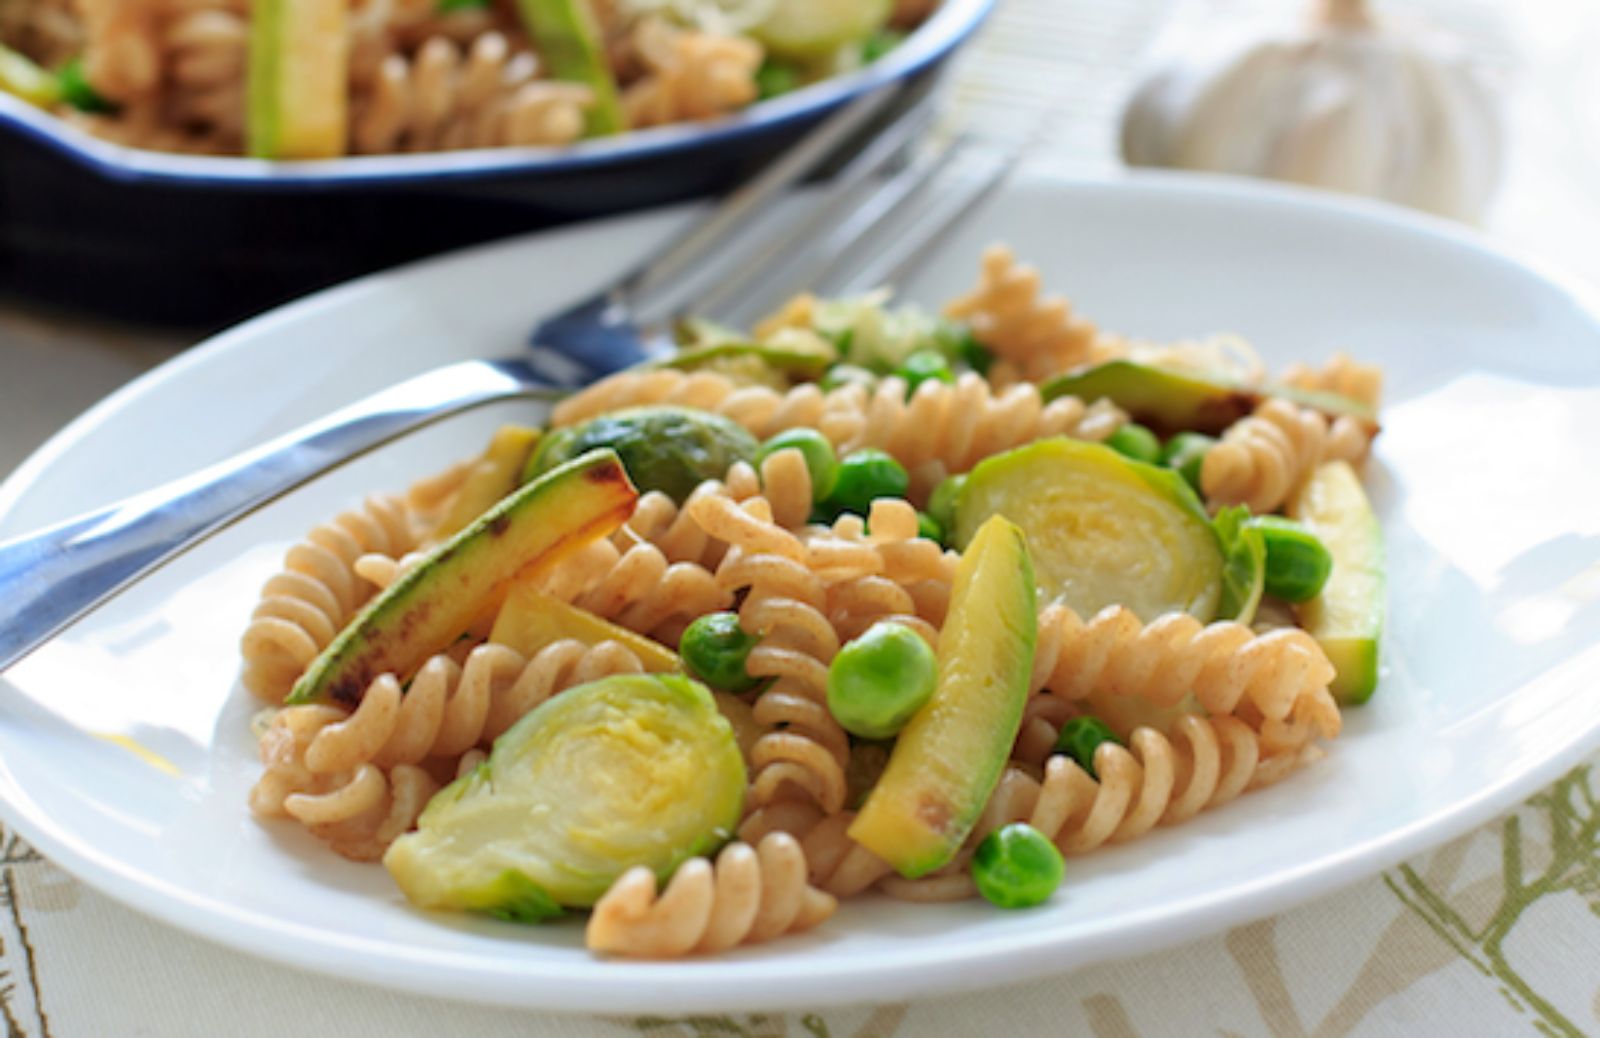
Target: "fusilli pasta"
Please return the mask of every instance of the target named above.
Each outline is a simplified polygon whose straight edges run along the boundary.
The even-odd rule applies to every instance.
[[[1217,445],[1207,452],[1201,469],[1201,486],[1209,504],[1219,506],[1245,503],[1254,513],[1267,513],[1279,509],[1302,480],[1318,465],[1329,460],[1359,461],[1368,451],[1370,435],[1352,418],[1341,416],[1331,421],[1319,412],[1273,397],[1228,429]]]
[[[280,703],[309,663],[322,651],[376,589],[355,571],[358,560],[372,553],[397,559],[417,545],[418,537],[410,511],[394,498],[373,498],[360,510],[343,513],[329,523],[317,526],[285,555],[284,569],[268,581],[240,644],[246,666],[241,681],[256,697]]]
[[[1076,313],[1069,302],[1058,296],[1041,296],[1041,277],[1035,268],[1020,264],[1009,247],[995,245],[984,251],[979,284],[968,294],[950,302],[945,309],[946,316],[967,322],[979,342],[1026,379],[1038,381],[1121,352],[1114,340],[1105,339],[1094,324]]]
[[[645,18],[634,28],[630,43],[646,71],[644,76],[625,91],[622,101],[631,127],[639,128],[712,118],[744,107],[756,99],[759,92],[754,78],[763,58],[762,47],[751,39],[679,29],[658,18]]]
[[[593,102],[592,90],[579,84],[537,80],[538,62],[531,52],[515,50],[506,36],[496,31],[479,35],[466,48],[442,36],[429,37],[411,56],[392,52],[379,63],[368,80],[357,80],[351,124],[351,146],[356,153],[441,150],[516,145],[560,145],[576,140],[584,130],[584,109]]]
[[[714,864],[700,857],[682,864],[658,896],[655,875],[645,868],[636,868],[623,875],[595,906],[586,930],[588,948],[609,954],[648,958],[669,958],[718,952],[743,944],[754,944],[813,928],[834,914],[838,901],[808,884],[806,858],[797,840],[779,831],[765,837],[754,847],[738,841],[723,849]]]
[[[1125,606],[1109,606],[1086,622],[1066,606],[1054,605],[1042,612],[1032,685],[1073,702],[1093,696],[1141,698],[1158,707],[1174,707],[1190,696],[1213,717],[1241,712],[1260,721],[1260,733],[1269,753],[1305,745],[1311,732],[1330,739],[1338,734],[1342,720],[1328,688],[1335,671],[1319,644],[1303,630],[1286,628],[1258,635],[1242,624],[1223,621],[1206,625],[1185,613],[1169,613],[1144,626]]]
[[[1314,368],[1302,363],[1293,364],[1284,373],[1282,380],[1285,384],[1303,389],[1337,393],[1373,407],[1377,406],[1381,399],[1383,376],[1379,367],[1357,361],[1344,351],[1337,352],[1320,366]]]

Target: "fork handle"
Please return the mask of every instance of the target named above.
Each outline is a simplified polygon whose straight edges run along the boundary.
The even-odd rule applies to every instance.
[[[0,672],[6,669],[50,637],[148,572],[220,530],[315,477],[415,429],[475,407],[520,396],[555,398],[529,364],[520,360],[465,361],[404,381],[292,432],[195,473],[23,537],[0,543]]]

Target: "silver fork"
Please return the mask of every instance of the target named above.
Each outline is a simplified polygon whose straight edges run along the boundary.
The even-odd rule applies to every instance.
[[[323,473],[424,426],[486,404],[518,397],[551,403],[566,389],[645,359],[664,342],[654,331],[686,312],[698,286],[718,278],[748,286],[750,272],[795,267],[810,272],[812,285],[851,256],[870,256],[894,216],[903,215],[928,193],[924,189],[963,153],[963,140],[932,146],[902,170],[874,185],[870,181],[917,140],[930,118],[929,102],[920,102],[864,149],[780,235],[741,245],[737,240],[769,205],[890,104],[893,94],[872,96],[843,109],[653,258],[599,293],[539,323],[530,348],[521,356],[459,362],[401,382],[297,430],[180,479],[0,545],[0,672],[126,587],[210,536]],[[926,216],[909,223],[886,248],[895,263],[872,266],[867,276],[904,276],[933,243],[1004,178],[1016,156],[991,156]],[[807,285],[805,280],[767,289],[771,303]],[[826,278],[830,290],[873,287],[843,278]],[[841,220],[831,233],[818,233],[852,210],[866,217]],[[741,306],[761,293],[751,291],[740,299]]]

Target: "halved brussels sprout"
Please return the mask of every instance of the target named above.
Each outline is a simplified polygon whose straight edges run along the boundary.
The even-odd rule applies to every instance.
[[[717,414],[695,408],[657,405],[624,409],[601,415],[575,426],[550,431],[528,463],[523,480],[531,479],[566,461],[600,447],[614,449],[639,491],[659,490],[681,504],[702,481],[722,478],[736,461],[753,462],[760,443],[740,425]]]
[[[986,459],[971,471],[958,496],[953,543],[963,549],[988,516],[1003,514],[1025,530],[1044,599],[1062,602],[1086,618],[1110,604],[1123,604],[1147,622],[1168,611],[1187,611],[1205,622],[1215,617],[1222,592],[1224,555],[1202,505],[1186,482],[1174,471],[1126,459],[1109,447],[1062,438],[1042,440]]]
[[[485,765],[439,792],[420,817],[418,830],[395,841],[383,861],[410,902],[426,909],[481,911],[527,922],[551,913],[539,906],[589,907],[629,868],[646,865],[664,881],[685,859],[710,853],[729,838],[740,818],[747,776],[734,733],[705,686],[677,676],[623,675],[580,686],[545,702],[498,739]]]

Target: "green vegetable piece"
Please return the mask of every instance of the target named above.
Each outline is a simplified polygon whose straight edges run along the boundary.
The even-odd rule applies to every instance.
[[[880,621],[841,649],[830,666],[827,688],[827,704],[835,719],[851,734],[868,739],[885,739],[897,735],[914,714],[932,697],[939,674],[934,652],[916,632],[898,623]]]
[[[1094,761],[1096,752],[1101,744],[1108,742],[1124,746],[1122,741],[1104,721],[1092,716],[1079,716],[1068,720],[1060,730],[1056,744],[1056,750],[1069,756],[1092,777],[1099,780]]]
[[[491,0],[437,0],[436,7],[436,12],[440,14],[448,14],[460,11],[475,10],[487,10],[491,5]]]
[[[765,100],[792,92],[800,87],[804,81],[802,75],[796,67],[788,63],[769,60],[763,62],[757,71],[755,79],[760,99]]]
[[[1247,624],[1252,622],[1264,591],[1269,589],[1269,557],[1265,539],[1261,529],[1254,525],[1247,507],[1241,505],[1221,510],[1212,522],[1225,557],[1222,592],[1215,618]]]
[[[1161,462],[1162,449],[1160,441],[1150,429],[1135,423],[1126,423],[1105,441],[1106,445],[1133,460],[1149,464],[1157,464]]]
[[[621,675],[574,688],[544,702],[497,739],[485,765],[437,794],[419,818],[417,831],[397,839],[383,861],[407,898],[418,908],[484,912],[522,920],[547,917],[552,907],[589,908],[629,867],[646,866],[664,881],[684,860],[712,852],[728,839],[740,819],[747,776],[733,730],[706,687],[681,676]]]
[[[872,33],[862,44],[862,59],[864,63],[870,64],[882,58],[900,46],[907,37],[903,31],[885,28]]]
[[[979,845],[974,854],[971,870],[973,881],[981,896],[999,908],[1014,909],[1034,907],[1047,901],[1064,880],[1065,864],[1062,853],[1044,834],[1029,824],[1020,822],[1007,825],[989,834]]]
[[[956,508],[960,493],[967,480],[967,474],[957,474],[946,478],[936,486],[929,499],[927,513],[939,525],[946,535],[954,534],[956,524]]]
[[[691,673],[714,688],[733,693],[742,693],[755,687],[758,682],[747,673],[746,664],[750,652],[760,639],[743,631],[737,613],[720,612],[700,616],[686,629],[680,641],[679,655]]]
[[[805,329],[785,328],[761,343],[737,339],[708,339],[682,349],[675,355],[661,362],[660,366],[684,370],[723,370],[740,361],[754,361],[775,373],[799,381],[815,381],[838,360],[838,349],[824,337]]]
[[[924,381],[934,380],[948,384],[954,383],[955,375],[946,357],[936,350],[922,349],[911,353],[895,373],[907,382],[907,395],[908,399]]]
[[[918,512],[918,537],[934,541],[941,544],[944,542],[945,532],[943,526],[939,522],[926,512]]]
[[[838,480],[839,465],[831,442],[820,431],[806,427],[798,427],[778,433],[760,446],[755,459],[757,465],[773,454],[786,449],[798,450],[804,457],[811,481],[813,502],[822,502],[833,492]]]
[[[370,683],[382,674],[394,674],[405,682],[426,659],[449,648],[494,600],[503,595],[520,572],[540,562],[554,559],[618,528],[632,513],[639,497],[615,453],[598,450],[555,469],[503,499],[468,526],[438,546],[371,601],[307,668],[287,698],[290,703],[330,702],[352,707],[359,703]]]
[[[813,308],[812,319],[814,329],[834,342],[845,360],[880,374],[892,373],[917,350],[932,349],[953,357],[959,345],[958,326],[913,307],[887,308],[887,294],[881,291],[854,297],[818,301]]]
[[[1037,603],[1033,571],[1024,532],[1003,518],[994,517],[974,535],[959,564],[938,652],[938,678],[934,696],[899,733],[886,770],[847,832],[849,836],[911,879],[946,865],[958,852],[992,795],[1019,730],[1030,683],[1037,637]]]
[[[1109,399],[1138,420],[1164,431],[1196,430],[1217,433],[1252,411],[1261,398],[1258,392],[1222,379],[1213,379],[1119,359],[1051,379],[1040,388],[1047,401],[1067,394],[1086,400]]]
[[[525,27],[536,42],[541,61],[551,78],[579,83],[592,89],[594,100],[586,114],[586,132],[589,137],[617,134],[627,128],[615,83],[604,49],[600,30],[588,0],[517,0],[517,8]]]
[[[777,0],[765,20],[750,31],[774,56],[806,64],[829,58],[842,47],[866,39],[887,22],[893,7],[893,0]]]
[[[825,504],[835,512],[853,512],[862,516],[869,515],[872,501],[878,498],[904,498],[909,490],[909,477],[903,466],[884,451],[874,448],[863,448],[852,453],[840,461],[835,485]]]
[[[247,150],[251,156],[270,159],[316,159],[337,157],[345,153],[348,133],[348,0],[255,0],[251,10],[247,87]]]
[[[963,325],[949,325],[948,335],[952,345],[952,351],[957,359],[979,374],[987,375],[994,360],[993,354],[979,342],[971,329]]]
[[[1332,571],[1333,565],[1332,555],[1322,541],[1299,523],[1281,516],[1267,515],[1251,519],[1249,525],[1259,532],[1264,541],[1265,555],[1265,588],[1268,593],[1287,602],[1298,603],[1308,601],[1321,593]]]
[[[1026,531],[1044,600],[1062,602],[1086,619],[1112,603],[1125,605],[1147,623],[1166,612],[1186,611],[1205,622],[1215,616],[1222,590],[1223,552],[1203,506],[1190,487],[1175,472],[1129,460],[1106,446],[1054,437],[987,458],[973,469],[959,495],[952,543],[960,549],[989,516],[1003,514]]]
[[[1197,493],[1201,493],[1201,472],[1206,454],[1217,442],[1216,438],[1201,433],[1183,432],[1175,435],[1163,447],[1161,460],[1164,465],[1177,471]]]
[[[441,539],[455,534],[520,485],[520,476],[541,435],[540,429],[515,425],[505,425],[498,430],[483,454],[469,470],[461,486],[455,493],[448,509],[430,535],[430,539]]]
[[[82,110],[104,111],[104,108],[88,109],[66,97],[65,81],[69,67],[74,70],[74,83],[87,92],[76,94],[78,101],[102,101],[83,78],[81,62],[72,60],[54,76],[21,53],[0,44],[0,92],[10,93],[35,106],[47,107],[61,100],[66,100]]]
[[[826,392],[849,385],[862,385],[870,390],[876,386],[879,377],[869,369],[853,364],[839,363],[831,366],[820,379],[819,388]]]
[[[507,869],[496,881],[476,892],[476,905],[468,908],[486,913],[504,921],[530,925],[559,917],[563,914],[561,907],[543,889],[516,869]]]
[[[1353,469],[1346,462],[1331,462],[1320,465],[1289,502],[1288,513],[1324,544],[1332,556],[1332,571],[1320,594],[1298,608],[1300,623],[1318,640],[1338,672],[1330,689],[1341,703],[1351,705],[1367,702],[1378,683],[1379,645],[1385,618],[1386,594],[1385,553],[1381,526]]]
[[[576,426],[558,429],[545,436],[530,460],[523,479],[534,477],[596,448],[614,449],[640,492],[658,490],[681,504],[698,485],[706,480],[723,478],[735,461],[754,462],[759,445],[752,435],[739,424],[714,413],[692,408],[660,405],[631,408],[600,415]]]

